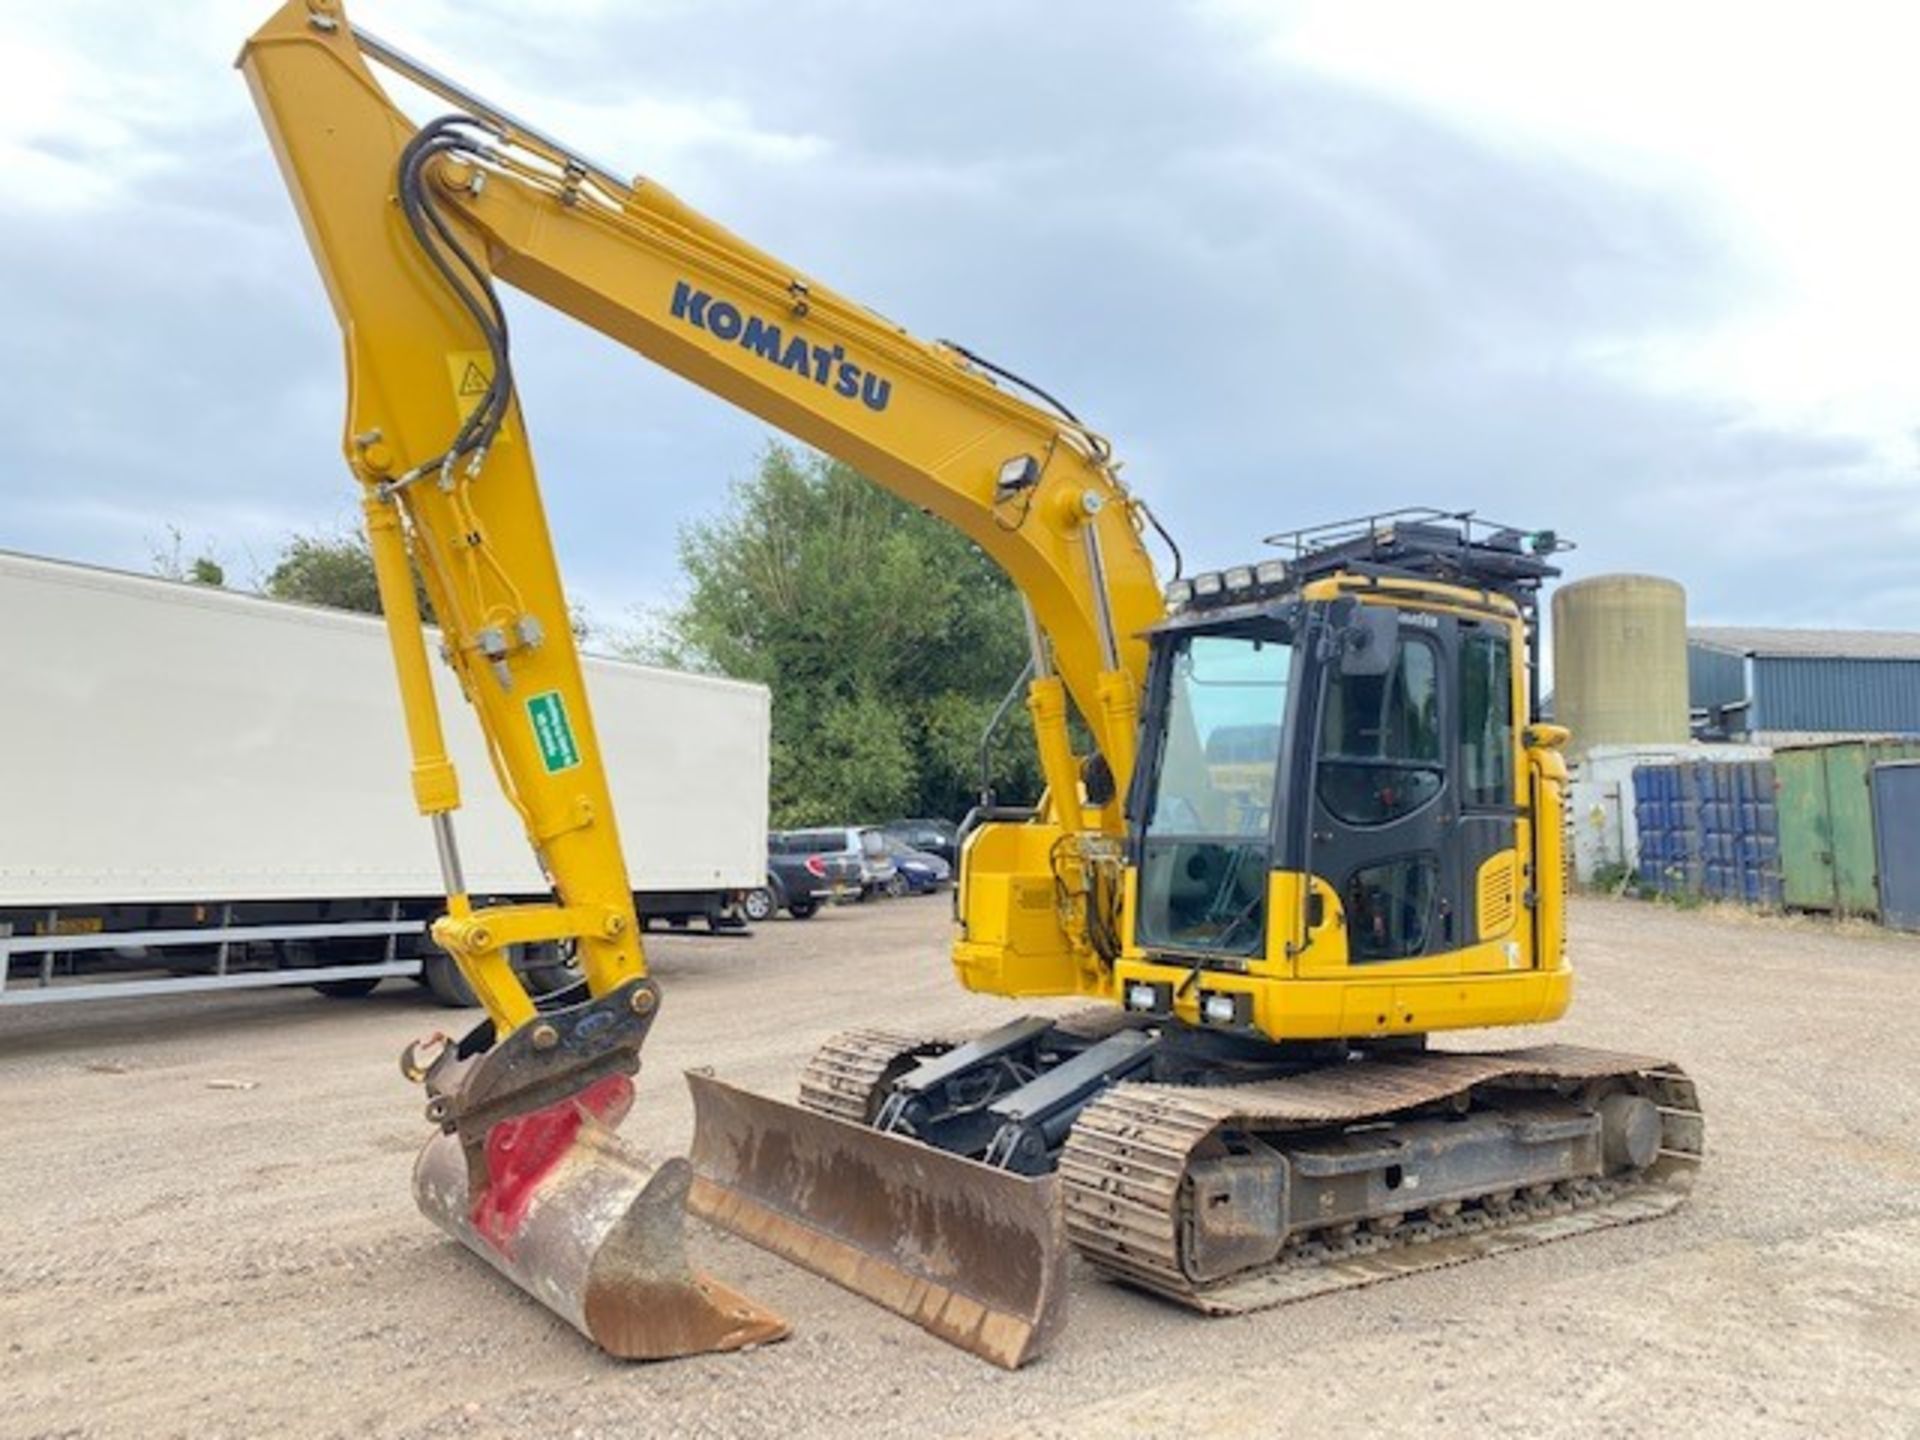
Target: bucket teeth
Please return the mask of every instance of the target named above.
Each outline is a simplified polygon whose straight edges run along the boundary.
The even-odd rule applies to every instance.
[[[606,1097],[584,1097],[497,1126],[490,1140],[491,1180],[479,1197],[469,1193],[468,1167],[458,1135],[442,1134],[429,1141],[416,1162],[413,1192],[423,1214],[610,1354],[620,1358],[652,1361],[777,1341],[789,1332],[784,1319],[688,1266],[683,1225],[692,1171],[682,1158],[652,1168],[591,1113]],[[530,1169],[498,1164],[504,1151],[532,1157]],[[628,1085],[624,1077],[610,1077],[601,1085]],[[517,1124],[522,1131],[501,1137],[498,1131]],[[623,1098],[603,1109],[624,1110]]]
[[[697,1121],[691,1157],[695,1178],[688,1202],[697,1214],[918,1323],[929,1332],[1003,1367],[1016,1368],[1043,1353],[1065,1321],[1066,1259],[1064,1224],[1053,1177],[1024,1177],[883,1132],[758,1096],[699,1072],[690,1072]]]

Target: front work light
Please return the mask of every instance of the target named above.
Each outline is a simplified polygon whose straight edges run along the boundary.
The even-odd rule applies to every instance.
[[[1252,1018],[1252,995],[1245,993],[1207,991],[1202,994],[1200,1009],[1203,1022],[1209,1025],[1234,1027],[1250,1025]]]
[[[1124,1001],[1125,1009],[1135,1012],[1154,1014],[1169,1014],[1172,1009],[1172,987],[1170,983],[1135,981],[1126,984]]]

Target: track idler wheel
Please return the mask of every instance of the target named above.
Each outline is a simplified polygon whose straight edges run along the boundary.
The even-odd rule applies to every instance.
[[[1603,1099],[1597,1107],[1601,1122],[1602,1160],[1609,1174],[1639,1172],[1652,1164],[1661,1149],[1662,1119],[1659,1110],[1649,1098],[1620,1090]]]

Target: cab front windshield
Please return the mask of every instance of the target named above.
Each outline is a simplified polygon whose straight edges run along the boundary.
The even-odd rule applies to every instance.
[[[1251,955],[1263,948],[1265,895],[1270,864],[1270,834],[1293,659],[1291,640],[1282,626],[1264,624],[1256,630],[1190,635],[1173,641],[1166,659],[1161,748],[1144,824],[1138,938],[1144,945]]]

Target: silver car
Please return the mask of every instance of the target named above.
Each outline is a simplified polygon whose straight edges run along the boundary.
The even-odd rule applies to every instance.
[[[815,828],[784,832],[784,837],[814,853],[845,856],[859,863],[861,874],[861,895],[863,899],[888,892],[895,881],[897,871],[885,838],[876,827],[847,826]]]

